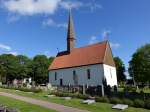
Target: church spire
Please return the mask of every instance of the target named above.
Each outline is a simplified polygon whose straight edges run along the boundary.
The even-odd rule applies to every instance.
[[[72,19],[71,9],[69,12],[69,17],[68,26],[67,39],[67,51],[70,52],[74,49],[75,41],[74,43],[75,40],[75,38],[74,34],[75,36],[74,31],[73,18]]]

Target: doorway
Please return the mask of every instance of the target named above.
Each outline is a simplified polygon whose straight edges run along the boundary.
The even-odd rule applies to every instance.
[[[60,86],[63,86],[63,79],[60,79]]]

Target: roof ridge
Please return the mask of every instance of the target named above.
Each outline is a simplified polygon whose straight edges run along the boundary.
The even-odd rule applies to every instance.
[[[106,42],[107,44],[108,40],[104,40],[106,41],[103,41],[92,44],[84,46],[82,46],[74,49],[76,49],[88,47],[99,44],[102,44]]]

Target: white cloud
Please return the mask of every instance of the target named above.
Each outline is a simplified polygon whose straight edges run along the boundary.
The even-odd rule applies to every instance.
[[[67,23],[57,23],[52,19],[50,18],[42,22],[42,25],[45,26],[54,27],[63,28],[67,28]]]
[[[48,51],[44,51],[44,56],[45,54],[48,58],[50,56],[50,52]]]
[[[110,46],[113,48],[119,48],[120,46],[120,44],[118,43],[114,43],[110,42]]]
[[[11,55],[17,56],[19,54],[17,52],[13,51],[12,51],[7,54],[13,54]]]
[[[54,23],[53,19],[50,18],[42,22],[42,25],[45,26],[54,26],[55,25],[55,21]]]
[[[67,1],[62,1],[60,4],[61,7],[65,9],[74,9],[72,8],[78,9],[80,7],[84,6],[82,2],[76,1],[77,2]]]
[[[9,12],[16,13],[22,15],[27,15],[42,14],[53,14],[56,10],[61,0],[6,0],[8,1],[4,0],[3,1],[4,6]]]
[[[102,32],[102,36],[103,40],[108,40],[109,36],[111,32],[110,30],[105,30]]]
[[[81,2],[77,1],[72,2],[74,1],[62,1],[61,3],[60,1],[60,6],[63,8],[68,10],[69,9],[75,9],[84,8],[88,9],[86,8],[90,9],[91,13],[92,12],[97,9],[102,9],[103,8],[101,4],[99,4],[94,1],[84,3],[80,1]]]
[[[67,28],[67,23],[60,23],[62,24],[57,24],[57,27],[62,28]]]
[[[0,44],[0,49],[4,51],[1,52],[8,54],[12,54],[16,56],[18,54],[15,50],[14,52],[11,47],[7,45],[3,44]]]
[[[93,2],[85,4],[84,7],[88,7],[91,11],[92,12],[93,12],[98,9],[102,9],[103,8],[101,4],[94,3],[96,2],[94,0]]]
[[[8,51],[12,50],[11,49],[11,47],[7,45],[3,44],[0,44],[0,49]]]
[[[63,0],[1,0],[2,2],[1,1],[1,6],[2,6],[6,9],[11,13],[27,16],[31,16],[37,14],[54,14],[58,8],[64,9],[67,10],[71,8],[74,9],[83,8],[87,9],[88,7],[92,12],[97,9],[101,9],[102,8],[101,4],[96,3],[95,1],[87,2],[88,3],[79,1]]]
[[[96,36],[92,36],[89,41],[89,44],[93,44],[93,43],[97,42],[97,37]]]

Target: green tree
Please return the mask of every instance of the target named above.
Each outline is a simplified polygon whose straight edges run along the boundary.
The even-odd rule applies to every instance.
[[[115,64],[116,66],[117,74],[117,78],[118,82],[121,82],[126,80],[125,71],[125,67],[123,61],[118,57],[114,57]]]
[[[4,67],[2,63],[0,63],[0,82],[4,82],[2,83],[6,82],[1,79],[4,79],[6,76],[6,72]]]
[[[49,58],[44,55],[38,55],[31,59],[26,56],[22,55],[15,56],[11,54],[3,54],[1,55],[0,56],[0,82],[3,77],[6,77],[6,81],[12,82],[13,79],[22,79],[28,77],[32,77],[33,80],[40,84],[48,82],[48,68],[50,64],[53,60],[55,58],[51,57]]]
[[[0,55],[0,61],[1,69],[3,69],[3,74],[5,74],[7,82],[8,81],[12,81],[15,77],[16,79],[18,67],[17,64],[17,60],[16,56],[15,56],[11,54],[2,54],[4,55]]]
[[[129,72],[131,77],[133,77],[134,81],[137,82],[142,82],[143,84],[147,82],[150,82],[150,44],[147,44],[138,49],[136,51],[133,55],[131,61],[129,63]]]
[[[31,77],[32,76],[31,73],[32,70],[30,66],[31,62],[31,58],[30,60],[27,56],[22,55],[18,55],[17,57],[16,55],[17,61],[17,67],[18,65],[17,76],[15,76],[19,79],[22,79],[27,77]]]
[[[48,68],[53,59],[54,58],[48,58],[44,55],[36,55],[33,59],[33,77],[35,82],[39,84],[46,84],[48,81]]]

